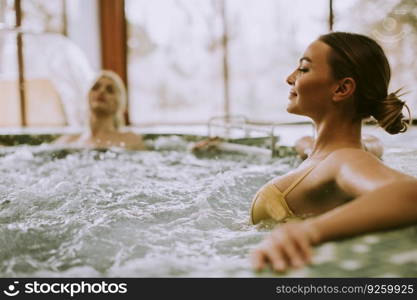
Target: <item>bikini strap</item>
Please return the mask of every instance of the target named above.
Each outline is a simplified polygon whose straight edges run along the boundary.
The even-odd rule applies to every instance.
[[[314,165],[308,169],[307,170],[304,174],[297,179],[283,192],[283,196],[286,197],[286,195],[290,192],[312,171],[316,166],[317,165]]]

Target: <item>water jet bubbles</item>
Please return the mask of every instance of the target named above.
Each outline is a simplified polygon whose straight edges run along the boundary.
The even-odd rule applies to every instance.
[[[33,153],[28,149],[26,147],[21,149],[20,149],[15,152],[11,154],[6,156],[4,159],[5,162],[9,162],[20,161],[18,162],[25,161],[29,161],[33,159],[34,157]]]
[[[188,146],[186,141],[180,137],[173,135],[175,136],[164,137],[160,137],[155,140],[153,146],[156,150],[183,150],[187,149],[187,145]]]
[[[54,190],[55,193],[64,194],[69,193],[74,190],[74,188],[73,184],[68,181],[62,181],[55,185]]]
[[[117,158],[117,152],[116,154],[117,148],[112,148],[112,149],[106,152],[106,156],[109,158]]]
[[[406,251],[397,253],[388,258],[388,261],[394,264],[404,265],[407,264],[413,263],[417,263],[417,250],[412,250],[410,251]]]
[[[364,237],[363,236],[363,241],[368,244],[375,244],[379,242],[380,240],[380,238],[378,236],[374,235],[368,235]]]
[[[340,263],[340,267],[346,270],[348,270],[352,271],[360,269],[363,266],[361,262],[354,260],[345,260],[341,262]]]
[[[357,253],[365,253],[370,251],[370,249],[369,245],[363,244],[356,244],[352,246],[352,251],[356,252]]]

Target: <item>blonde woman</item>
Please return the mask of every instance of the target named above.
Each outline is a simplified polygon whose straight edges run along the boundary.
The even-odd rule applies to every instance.
[[[67,145],[71,145],[83,147],[100,148],[119,147],[136,150],[143,150],[145,147],[142,136],[128,131],[121,131],[125,123],[124,112],[126,108],[126,90],[122,80],[116,73],[112,71],[105,70],[100,72],[94,81],[89,91],[88,96],[89,111],[88,118],[88,129],[85,133],[78,135],[61,136],[54,144]]]

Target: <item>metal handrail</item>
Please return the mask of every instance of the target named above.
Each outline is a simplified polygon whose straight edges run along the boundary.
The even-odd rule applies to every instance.
[[[256,126],[250,123],[249,119],[243,115],[236,115],[234,116],[215,116],[209,119],[207,123],[208,137],[213,137],[212,131],[213,127],[219,127],[227,129],[241,129],[245,131],[245,138],[249,137],[249,133],[252,131],[262,132],[267,134],[271,139],[271,156],[273,156],[275,152],[275,145],[279,138],[274,134],[276,127],[274,123],[270,128],[260,128],[259,125]],[[233,120],[240,120],[244,123],[238,124],[230,122]],[[220,120],[226,122],[222,124],[217,124],[214,122]],[[226,139],[230,139],[227,136]]]

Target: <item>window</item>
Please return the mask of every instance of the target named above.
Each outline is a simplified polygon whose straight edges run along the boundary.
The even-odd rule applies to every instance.
[[[81,88],[87,81],[87,76],[89,69],[83,53],[66,37],[66,0],[41,0],[9,1],[0,1],[0,21],[1,25],[0,38],[0,87],[2,91],[0,98],[0,126],[6,127],[27,126],[62,126],[70,124],[80,123],[85,113],[85,107],[79,102],[86,92]]]
[[[352,31],[371,36],[383,47],[391,66],[392,74],[391,73],[390,93],[404,86],[404,91],[409,92],[402,97],[410,107],[414,119],[417,115],[417,91],[414,86],[417,86],[417,62],[415,58],[417,51],[417,2],[401,0],[385,1],[356,0],[346,1],[338,0],[334,2],[335,23],[334,30],[345,31]]]
[[[286,76],[297,66],[298,59],[307,45],[320,34],[327,31],[328,7],[328,0],[309,1],[295,0],[288,6],[288,1],[270,0],[253,1],[249,0],[197,0],[193,1],[181,0],[174,1],[154,0],[126,0],[126,16],[128,24],[128,70],[130,102],[130,116],[133,124],[161,123],[206,123],[210,117],[227,114],[234,115],[245,115],[251,120],[275,122],[300,121],[302,117],[289,115],[285,110],[289,89],[285,81]]]

